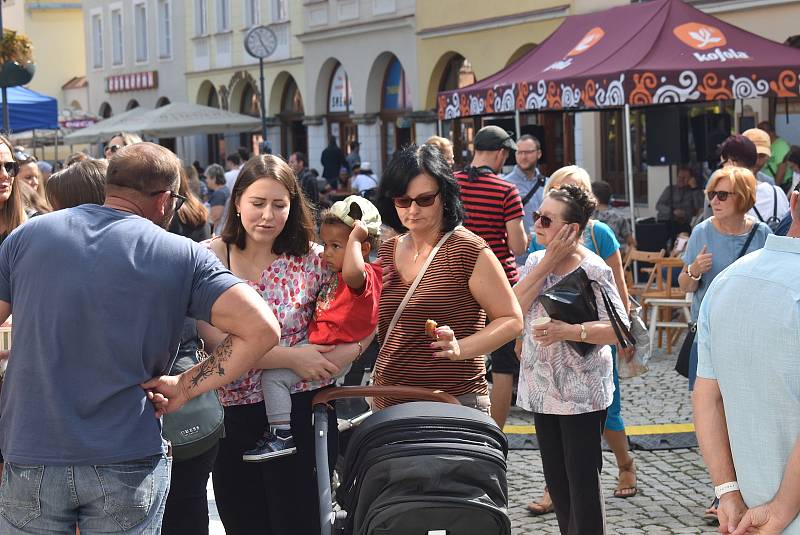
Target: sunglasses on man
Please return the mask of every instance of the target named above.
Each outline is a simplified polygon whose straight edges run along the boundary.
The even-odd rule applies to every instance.
[[[175,211],[178,211],[183,205],[188,198],[184,196],[170,190],[161,190],[150,193],[150,196],[153,197],[162,193],[170,193],[170,197],[176,199],[175,206]]]
[[[419,207],[428,207],[434,204],[436,197],[439,195],[440,191],[424,194],[413,198],[406,196],[393,198],[394,205],[399,208],[409,208],[414,201]]]

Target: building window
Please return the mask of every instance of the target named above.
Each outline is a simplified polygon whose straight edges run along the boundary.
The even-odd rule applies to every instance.
[[[122,65],[124,60],[123,53],[124,53],[123,44],[124,33],[123,28],[122,9],[115,9],[111,11],[111,27],[112,49],[112,65]]]
[[[169,0],[158,0],[159,33],[159,59],[168,59],[172,57],[171,6]]]
[[[146,4],[142,2],[134,5],[135,46],[136,48],[136,62],[146,62],[148,59],[148,38],[147,23]]]
[[[195,0],[195,35],[208,35],[208,5],[207,0]]]
[[[289,17],[288,10],[288,0],[271,0],[272,4],[272,22],[280,22],[287,21]]]
[[[230,31],[231,27],[230,22],[230,0],[217,0],[217,32],[225,32]]]
[[[102,14],[92,15],[92,31],[93,53],[93,68],[102,68],[104,59],[103,40],[103,29]]]
[[[249,28],[256,26],[260,24],[260,13],[259,0],[244,0],[244,27]]]

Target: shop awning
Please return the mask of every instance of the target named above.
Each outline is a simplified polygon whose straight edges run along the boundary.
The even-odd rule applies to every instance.
[[[772,96],[793,97],[799,95],[800,50],[763,38],[720,20],[678,0],[654,0],[566,18],[556,31],[522,58],[496,74],[477,83],[454,91],[445,91],[438,94],[438,115],[442,119],[530,110],[618,108],[626,104],[634,106]]]
[[[181,102],[176,102],[155,109],[137,118],[131,126],[131,131],[158,138],[164,138],[186,136],[201,134],[214,134],[248,132],[258,131],[261,127],[261,122],[259,118],[211,107]]]
[[[39,93],[21,86],[7,88],[10,128],[12,133],[24,132],[36,129],[59,129],[57,99]],[[3,99],[0,95],[0,104]]]
[[[108,141],[109,138],[122,131],[131,131],[129,127],[133,123],[135,119],[145,114],[149,109],[138,107],[113,116],[98,122],[90,126],[76,130],[68,134],[63,137],[63,143],[68,145],[72,144],[97,143]]]

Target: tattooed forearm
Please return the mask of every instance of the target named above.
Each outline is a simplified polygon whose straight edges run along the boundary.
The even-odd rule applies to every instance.
[[[223,341],[208,357],[198,365],[195,372],[191,378],[191,384],[192,388],[196,388],[204,381],[215,373],[221,377],[225,375],[225,371],[223,365],[232,355],[233,344],[231,336],[227,336]]]

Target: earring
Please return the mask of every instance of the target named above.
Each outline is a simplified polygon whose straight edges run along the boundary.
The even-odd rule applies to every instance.
[[[238,211],[236,214],[237,218],[240,218],[240,214]]]

